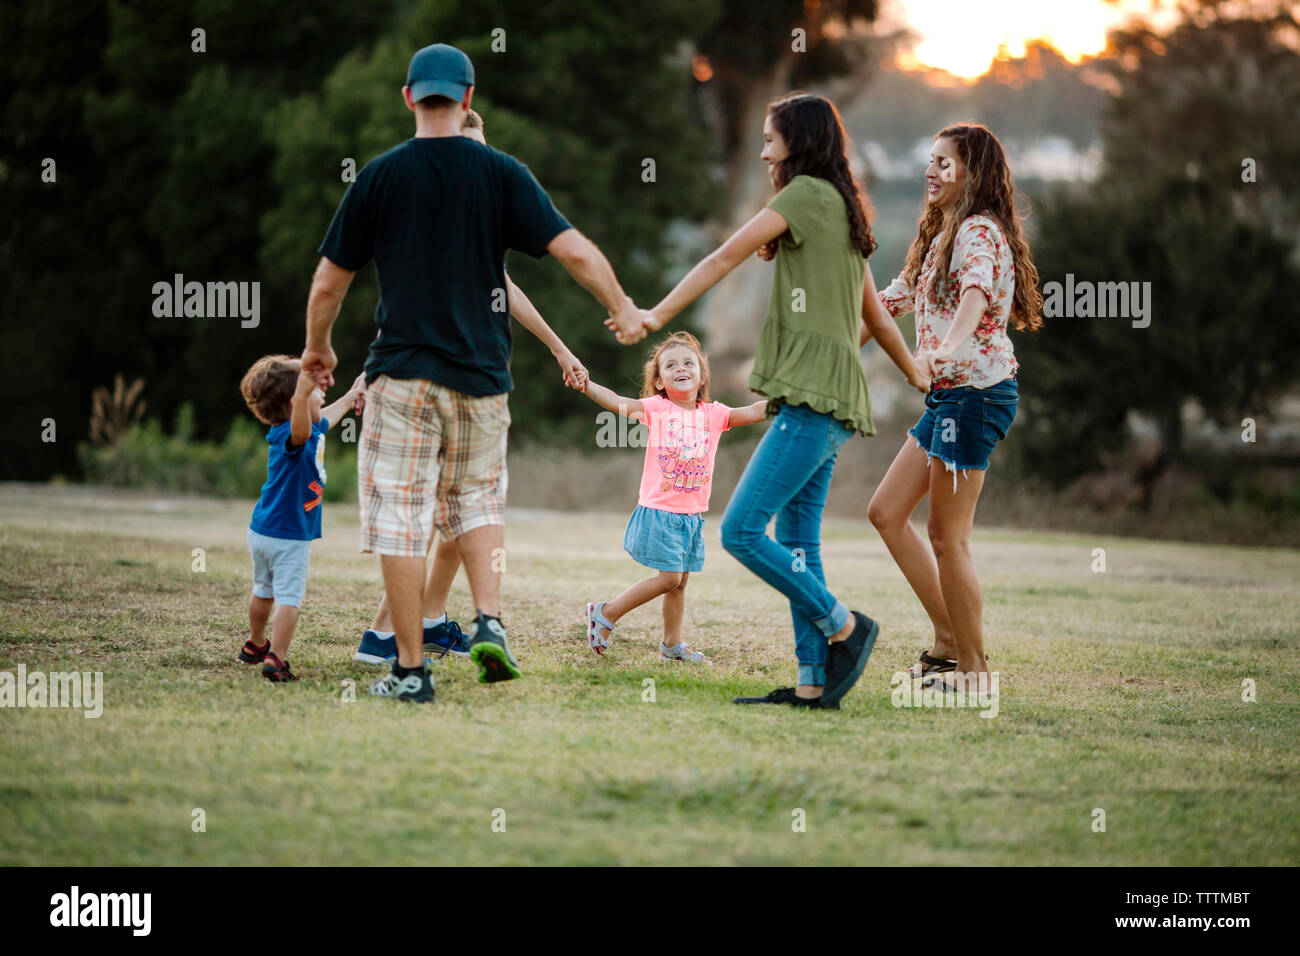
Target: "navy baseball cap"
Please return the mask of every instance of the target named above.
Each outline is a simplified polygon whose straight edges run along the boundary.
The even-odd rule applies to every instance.
[[[457,48],[446,44],[434,44],[423,48],[416,52],[410,62],[406,84],[410,89],[412,101],[417,102],[431,95],[445,96],[458,102],[462,100],[467,89],[474,84],[474,72],[471,61],[466,54]]]

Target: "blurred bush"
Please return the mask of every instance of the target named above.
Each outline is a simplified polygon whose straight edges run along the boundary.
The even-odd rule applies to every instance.
[[[266,478],[267,448],[264,429],[245,417],[234,419],[222,441],[194,441],[194,410],[188,402],[179,409],[173,433],[167,434],[156,419],[129,425],[112,445],[100,446],[84,442],[78,446],[79,458],[88,482],[117,487],[144,488],[167,492],[256,499]],[[340,442],[336,437],[326,439],[326,502],[355,501],[357,465],[355,443]]]

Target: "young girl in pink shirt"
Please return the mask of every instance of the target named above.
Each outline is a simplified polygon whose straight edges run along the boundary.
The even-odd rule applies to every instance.
[[[609,389],[588,380],[585,391],[598,405],[648,425],[649,433],[638,504],[624,533],[624,549],[637,561],[657,572],[610,600],[586,604],[587,635],[591,651],[603,655],[616,622],[628,612],[663,595],[664,633],[659,652],[666,659],[709,664],[702,653],[690,649],[681,637],[688,574],[702,570],[704,555],[702,515],[708,508],[713,470],[720,434],[732,427],[757,423],[765,418],[765,399],[736,409],[710,400],[709,364],[694,335],[678,331],[657,344],[645,365],[640,400],[620,396]]]

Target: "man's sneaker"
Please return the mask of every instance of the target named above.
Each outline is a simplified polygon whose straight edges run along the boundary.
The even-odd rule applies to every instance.
[[[684,641],[671,647],[662,642],[659,646],[661,657],[669,660],[690,662],[712,666],[712,662],[705,657],[702,652],[691,650]]]
[[[425,650],[440,650],[439,659],[449,653],[457,657],[468,657],[470,652],[470,641],[456,621],[449,619],[436,625],[423,628],[423,646]]]
[[[265,660],[262,670],[262,676],[273,682],[288,682],[297,681],[298,677],[291,672],[288,661],[279,659],[274,653],[268,652],[265,656]]]
[[[839,709],[838,701],[827,702],[824,695],[820,699],[798,697],[793,687],[777,688],[764,697],[737,697],[732,700],[734,704],[778,704],[815,709]]]
[[[470,657],[480,668],[479,683],[488,683],[504,681],[520,677],[521,673],[517,663],[510,652],[506,632],[499,618],[479,613],[470,630]]]
[[[857,682],[879,634],[879,624],[865,615],[855,611],[853,615],[856,622],[854,628],[846,640],[829,644],[826,666],[826,682],[822,700],[838,702]]]
[[[396,675],[397,664],[394,660],[393,669],[388,675],[371,683],[370,692],[372,696],[392,698],[412,702],[432,702],[435,698],[435,691],[427,660],[419,670],[413,670],[403,677]]]
[[[261,663],[266,657],[269,651],[270,645],[269,640],[260,646],[255,644],[250,639],[246,641],[238,655],[239,660],[245,663],[252,664]]]
[[[397,650],[395,636],[383,637],[373,630],[366,630],[363,634],[360,644],[354,656],[355,661],[371,664],[380,665],[396,660]]]

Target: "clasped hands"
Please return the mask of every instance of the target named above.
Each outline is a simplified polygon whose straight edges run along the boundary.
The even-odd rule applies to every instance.
[[[916,354],[915,360],[918,367],[928,378],[933,379],[939,377],[943,374],[943,367],[954,359],[954,353],[952,347],[941,345],[934,349],[921,351]]]
[[[638,308],[630,297],[626,297],[623,306],[616,312],[609,315],[604,324],[614,332],[616,340],[623,345],[631,345],[641,341],[651,332],[658,331],[666,322],[651,310]]]

